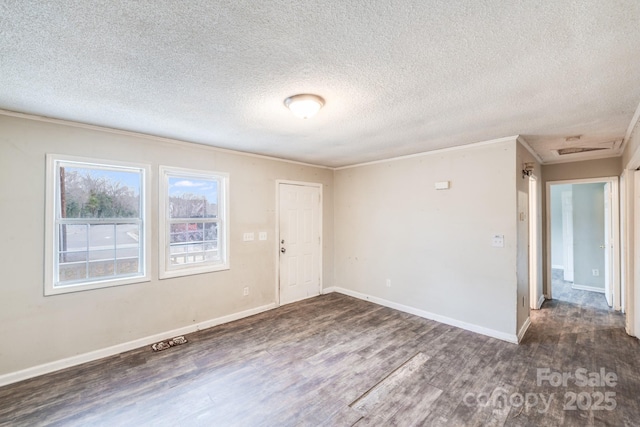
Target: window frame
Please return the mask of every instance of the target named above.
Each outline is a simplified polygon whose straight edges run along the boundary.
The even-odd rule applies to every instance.
[[[149,272],[149,258],[151,246],[150,231],[151,222],[150,209],[151,201],[148,183],[151,175],[151,165],[106,159],[100,159],[47,153],[46,158],[45,221],[45,244],[44,295],[48,296],[97,289],[147,282],[151,280]],[[87,219],[83,223],[100,224],[141,223],[139,241],[141,245],[139,252],[140,273],[126,277],[111,276],[59,285],[57,276],[59,272],[59,251],[58,247],[60,218],[58,218],[58,205],[60,186],[60,179],[59,168],[61,164],[74,164],[81,168],[87,168],[96,167],[104,169],[128,169],[140,171],[140,219],[123,218],[122,222],[99,219]],[[75,221],[79,223],[84,221]]]
[[[158,216],[159,220],[159,278],[164,279],[228,270],[230,269],[229,256],[229,174],[224,172],[200,170],[160,165],[159,170],[160,183],[159,206]],[[176,267],[170,264],[170,226],[173,222],[169,213],[169,178],[188,178],[215,180],[219,181],[218,192],[218,218],[214,221],[199,221],[204,222],[217,222],[218,249],[220,256],[220,261],[199,262]],[[199,222],[195,217],[193,222]]]

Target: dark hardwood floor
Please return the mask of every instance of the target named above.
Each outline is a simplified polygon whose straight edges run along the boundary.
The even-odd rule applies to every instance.
[[[0,425],[5,426],[178,426],[365,426],[369,425],[428,426],[533,426],[640,425],[640,343],[623,332],[623,316],[610,310],[555,300],[546,302],[541,310],[532,312],[532,326],[519,346],[338,294],[329,294],[286,306],[258,315],[186,336],[190,342],[155,354],[147,347],[0,388]],[[611,372],[617,376],[616,385],[576,385],[576,370],[584,367],[587,374]],[[538,380],[538,370],[547,368],[550,380],[570,372],[566,386]],[[575,410],[562,408],[567,402],[571,408],[573,392],[576,396]]]

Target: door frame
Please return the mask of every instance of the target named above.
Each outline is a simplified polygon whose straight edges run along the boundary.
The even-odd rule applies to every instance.
[[[529,220],[529,285],[530,309],[540,309],[544,301],[542,265],[542,260],[541,251],[542,245],[541,196],[540,187],[541,182],[534,173],[529,178],[529,210],[528,214]]]
[[[324,206],[323,191],[323,184],[319,183],[300,181],[277,179],[275,182],[275,193],[276,198],[275,221],[274,249],[275,255],[275,302],[276,306],[280,306],[280,220],[281,216],[280,207],[280,185],[283,184],[317,188],[319,189],[320,205],[318,219],[319,223],[320,251],[318,258],[319,266],[318,265],[319,277],[319,290],[321,295],[323,290],[323,240],[323,210]]]
[[[546,270],[545,274],[547,280],[546,299],[552,299],[552,275],[551,252],[551,185],[574,184],[603,183],[610,183],[611,187],[611,215],[612,225],[611,229],[612,251],[611,264],[610,268],[611,272],[611,285],[613,296],[613,308],[620,311],[620,295],[621,291],[620,276],[620,209],[619,176],[608,176],[610,177],[548,181],[546,183],[545,199],[546,207],[546,232]]]

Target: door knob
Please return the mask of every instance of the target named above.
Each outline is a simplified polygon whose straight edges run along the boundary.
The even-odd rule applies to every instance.
[[[281,250],[281,253],[285,254],[284,253],[286,252],[286,248],[282,247],[284,248],[281,248],[280,252]]]

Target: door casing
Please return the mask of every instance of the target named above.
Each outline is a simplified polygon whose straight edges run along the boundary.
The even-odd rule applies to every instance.
[[[547,278],[546,299],[552,299],[551,237],[551,185],[572,184],[603,183],[609,183],[611,192],[611,255],[612,253],[610,266],[612,282],[611,283],[613,298],[613,308],[617,310],[621,310],[620,292],[621,294],[620,283],[620,212],[619,179],[617,176],[609,177],[555,181],[547,181],[546,186],[546,229],[545,233],[546,237],[546,269],[545,273]]]

